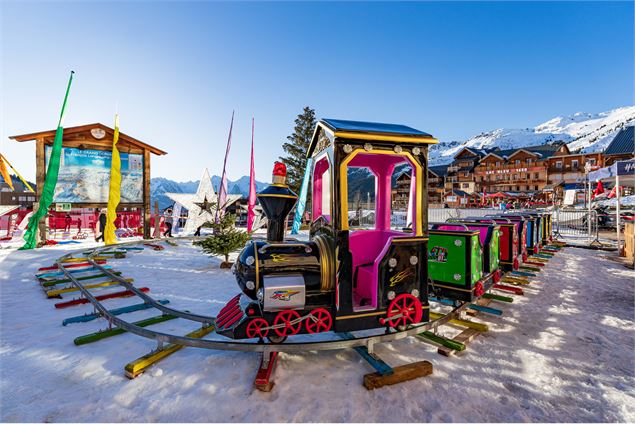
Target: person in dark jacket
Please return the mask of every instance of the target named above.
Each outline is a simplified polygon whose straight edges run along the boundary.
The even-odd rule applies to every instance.
[[[99,215],[98,222],[100,235],[96,238],[96,241],[104,241],[104,235],[106,224],[107,219],[106,214],[106,209],[102,210],[101,210]]]
[[[172,237],[172,232],[171,234],[173,223],[172,211],[171,210],[167,210],[164,222],[166,226],[166,229],[162,236],[168,237]]]
[[[64,231],[66,232],[70,232],[71,225],[72,221],[71,215],[68,213],[66,213],[65,218],[65,226]]]

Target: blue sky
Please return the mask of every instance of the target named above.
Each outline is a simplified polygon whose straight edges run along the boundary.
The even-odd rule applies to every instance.
[[[1,150],[26,177],[34,178],[34,144],[14,143],[7,136],[55,128],[69,70],[77,71],[68,106],[66,126],[97,122],[112,126],[116,106],[121,113],[121,131],[168,151],[168,156],[152,159],[153,174],[181,181],[198,179],[204,167],[220,175],[232,109],[236,111],[233,145],[229,160],[229,177],[233,179],[248,174],[251,118],[256,118],[256,171],[258,180],[267,181],[297,114],[308,104],[322,117],[402,123],[430,133],[445,141],[460,140],[498,127],[529,128],[551,118],[580,111],[598,112],[634,103],[633,2],[420,2],[395,3],[143,2],[1,2],[2,88]]]

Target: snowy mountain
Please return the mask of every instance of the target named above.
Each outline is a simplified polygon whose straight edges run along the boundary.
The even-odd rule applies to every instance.
[[[434,165],[439,164],[449,163],[458,152],[465,147],[478,148],[495,148],[508,149],[534,145],[545,144],[556,141],[565,141],[571,151],[595,152],[604,150],[620,129],[626,125],[635,124],[635,106],[629,106],[595,114],[579,112],[567,117],[556,117],[533,128],[517,129],[507,129],[503,128],[479,134],[464,141],[441,142],[430,149],[430,163]]]
[[[201,180],[184,182],[177,182],[161,177],[151,178],[150,184],[151,190],[151,202],[153,206],[156,199],[159,203],[159,208],[163,209],[172,205],[173,201],[163,194],[168,193],[195,193]],[[247,198],[249,191],[249,176],[244,176],[235,181],[228,180],[228,194],[240,194]],[[211,177],[213,188],[217,192],[220,185],[221,177],[215,175]],[[256,189],[259,191],[267,186],[268,184],[256,181]]]

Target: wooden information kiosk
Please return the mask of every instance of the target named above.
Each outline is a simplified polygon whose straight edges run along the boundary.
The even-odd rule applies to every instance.
[[[75,208],[107,208],[110,166],[114,129],[100,123],[64,128],[60,172],[54,198],[54,203],[70,203]],[[141,208],[143,212],[143,238],[150,238],[151,201],[150,196],[150,154],[165,155],[166,152],[138,140],[120,131],[117,145],[121,158],[122,183],[121,198],[118,210],[137,208]],[[48,156],[55,137],[55,129],[52,130],[8,137],[18,142],[36,141],[36,200],[39,204],[48,164]],[[43,218],[39,225],[41,240],[47,239]]]

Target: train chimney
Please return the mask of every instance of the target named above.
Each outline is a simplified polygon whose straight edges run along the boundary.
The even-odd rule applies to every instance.
[[[273,172],[272,183],[258,194],[258,198],[265,215],[268,219],[267,230],[267,241],[272,242],[282,242],[284,238],[285,224],[288,215],[296,203],[297,199],[297,195],[291,191],[286,183],[286,166],[280,162],[275,162]]]

